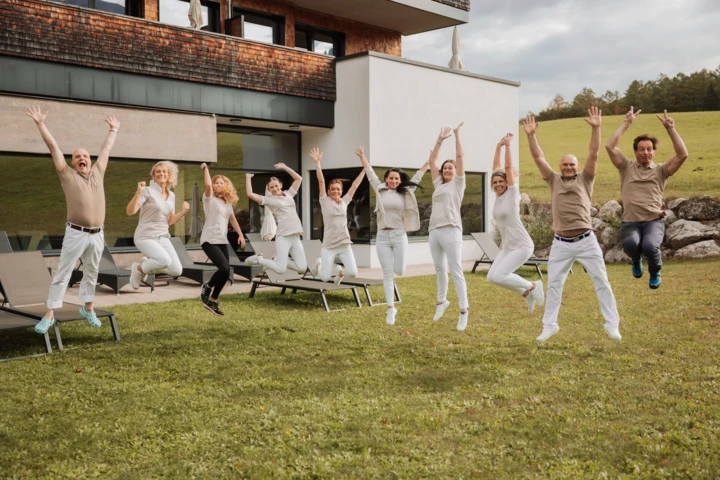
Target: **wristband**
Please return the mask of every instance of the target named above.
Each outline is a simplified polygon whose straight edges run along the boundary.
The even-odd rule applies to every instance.
[[[110,132],[116,132],[117,134],[118,130],[119,129],[110,129]]]

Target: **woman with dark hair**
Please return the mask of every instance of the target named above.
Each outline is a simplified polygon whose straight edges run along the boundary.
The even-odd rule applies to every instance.
[[[272,270],[279,274],[283,274],[289,268],[301,274],[305,273],[307,266],[305,254],[300,238],[303,232],[301,223],[293,197],[298,193],[302,180],[301,176],[283,163],[278,163],[273,167],[283,170],[293,178],[293,183],[287,191],[282,191],[282,184],[277,177],[271,177],[266,187],[270,195],[261,196],[253,193],[251,180],[254,174],[246,174],[246,195],[252,200],[270,209],[277,221],[278,226],[275,240],[276,254],[274,260],[263,258],[262,254],[250,256],[245,260],[246,265],[261,265],[266,269]]]
[[[497,195],[492,214],[502,239],[501,251],[493,263],[487,275],[487,280],[491,283],[516,292],[523,296],[528,306],[528,312],[532,313],[536,305],[540,307],[544,305],[543,281],[529,282],[513,272],[520,268],[533,255],[534,243],[521,221],[520,216],[520,195],[512,164],[512,156],[510,148],[510,143],[513,137],[513,133],[508,133],[497,145],[494,160],[491,182],[492,188]],[[505,164],[504,169],[500,169],[500,159],[503,146],[505,150]]]
[[[377,253],[383,272],[383,279],[384,291],[388,308],[386,319],[386,325],[394,325],[397,310],[394,306],[394,285],[393,274],[404,275],[408,242],[407,233],[420,230],[420,220],[417,202],[414,192],[429,166],[427,161],[410,180],[402,169],[392,168],[385,173],[384,182],[380,181],[364,154],[364,148],[360,145],[356,150],[356,154],[360,159],[371,185],[376,192],[376,202],[377,228],[376,247]]]
[[[343,183],[348,179],[334,179],[329,182],[326,195],[325,188],[325,181],[320,162],[323,155],[316,146],[309,154],[315,163],[319,189],[319,201],[321,208],[324,230],[321,257],[317,259],[313,268],[313,274],[321,277],[323,281],[328,282],[335,275],[334,283],[339,286],[344,276],[357,277],[357,265],[351,247],[351,243],[347,219],[347,208],[351,201],[365,174],[364,170],[358,175],[345,195],[342,195]],[[335,260],[338,256],[343,266],[335,265]]]
[[[448,268],[452,276],[458,298],[460,313],[456,329],[463,332],[467,326],[469,305],[466,284],[462,268],[462,228],[461,205],[466,185],[464,166],[464,156],[459,134],[462,123],[452,130],[448,127],[442,128],[430,157],[429,164],[435,190],[432,197],[432,208],[429,226],[429,244],[431,254],[437,275],[437,303],[433,321],[438,321],[451,303],[446,299],[448,288]],[[452,134],[456,136],[456,160],[445,160],[439,170],[436,163],[442,143]]]

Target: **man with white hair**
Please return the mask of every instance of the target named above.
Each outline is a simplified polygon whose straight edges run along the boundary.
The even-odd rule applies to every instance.
[[[533,116],[528,116],[524,122],[524,128],[528,137],[531,154],[541,174],[551,191],[554,238],[548,262],[548,284],[542,334],[535,339],[542,343],[559,331],[558,318],[564,284],[572,264],[576,261],[581,263],[592,279],[605,321],[604,328],[609,337],[618,341],[622,338],[619,331],[619,317],[615,298],[608,280],[603,254],[592,228],[590,209],[594,182],[596,174],[601,140],[602,112],[593,106],[588,112],[589,118],[584,120],[592,127],[590,151],[582,171],[579,171],[579,163],[575,155],[565,155],[560,162],[561,173],[555,172],[546,160],[536,137],[537,123]]]
[[[65,195],[67,208],[67,222],[61,252],[59,265],[50,288],[46,305],[48,309],[42,320],[35,327],[35,331],[44,335],[55,322],[54,309],[62,307],[64,295],[73,269],[79,258],[83,261],[83,276],[79,289],[79,299],[85,304],[79,311],[93,327],[101,328],[101,323],[94,312],[93,303],[100,261],[104,246],[103,226],[105,215],[104,175],[107,167],[110,152],[116,139],[120,124],[114,116],[106,117],[110,129],[93,166],[88,150],[78,148],[72,153],[71,168],[67,165],[64,155],[44,122],[48,112],[43,113],[38,106],[33,106],[26,112],[35,122],[45,143],[50,151]]]

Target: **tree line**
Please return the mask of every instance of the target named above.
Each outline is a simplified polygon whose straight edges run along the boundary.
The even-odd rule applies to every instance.
[[[590,88],[583,88],[570,102],[558,93],[545,109],[538,114],[530,113],[542,121],[586,116],[588,107],[597,106],[607,115],[616,115],[625,114],[632,105],[636,110],[642,109],[644,113],[659,113],[666,109],[671,112],[720,111],[720,66],[711,72],[705,69],[689,74],[679,73],[672,78],[662,74],[657,79],[648,81],[633,80],[622,95],[617,91],[607,91],[602,95],[598,95]]]

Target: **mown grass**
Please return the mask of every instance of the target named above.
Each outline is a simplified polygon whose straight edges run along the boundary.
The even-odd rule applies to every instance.
[[[680,170],[668,181],[665,193],[665,198],[676,198],[701,195],[720,196],[720,149],[718,145],[716,132],[720,129],[720,112],[693,112],[689,113],[670,113],[688,149],[690,155]],[[557,171],[561,156],[570,153],[576,155],[583,166],[588,152],[591,130],[581,118],[542,122],[538,130],[538,139],[551,166]],[[612,164],[605,150],[605,142],[623,120],[624,116],[608,116],[603,118],[599,171],[594,186],[593,203],[602,204],[610,200],[620,200],[620,183],[618,171]],[[621,140],[620,147],[627,158],[634,159],[632,144],[634,137],[647,132],[660,140],[655,163],[662,163],[674,155],[672,144],[665,130],[654,114],[641,114]],[[550,201],[550,191],[542,179],[534,163],[527,144],[527,138],[521,125],[519,129],[520,153],[521,189],[535,201]]]
[[[384,326],[384,307],[355,309],[349,295],[330,295],[331,307],[347,309],[326,315],[313,295],[282,296],[267,289],[251,299],[246,295],[224,296],[225,319],[214,318],[194,300],[115,308],[124,340],[113,344],[107,326],[98,332],[83,324],[63,325],[66,347],[77,347],[40,358],[1,363],[0,478],[479,478],[714,478],[720,470],[720,401],[718,260],[666,264],[662,289],[650,291],[645,280],[632,279],[627,265],[608,267],[621,314],[622,343],[607,339],[589,277],[579,269],[568,279],[560,319],[561,331],[543,346],[533,340],[541,331],[541,311],[529,316],[520,297],[488,284],[483,274],[467,274],[472,308],[467,332],[455,332],[457,308],[452,306],[440,322],[432,323],[435,277],[399,279],[403,299],[395,328]],[[37,352],[39,346],[31,331],[0,335],[2,355]]]

